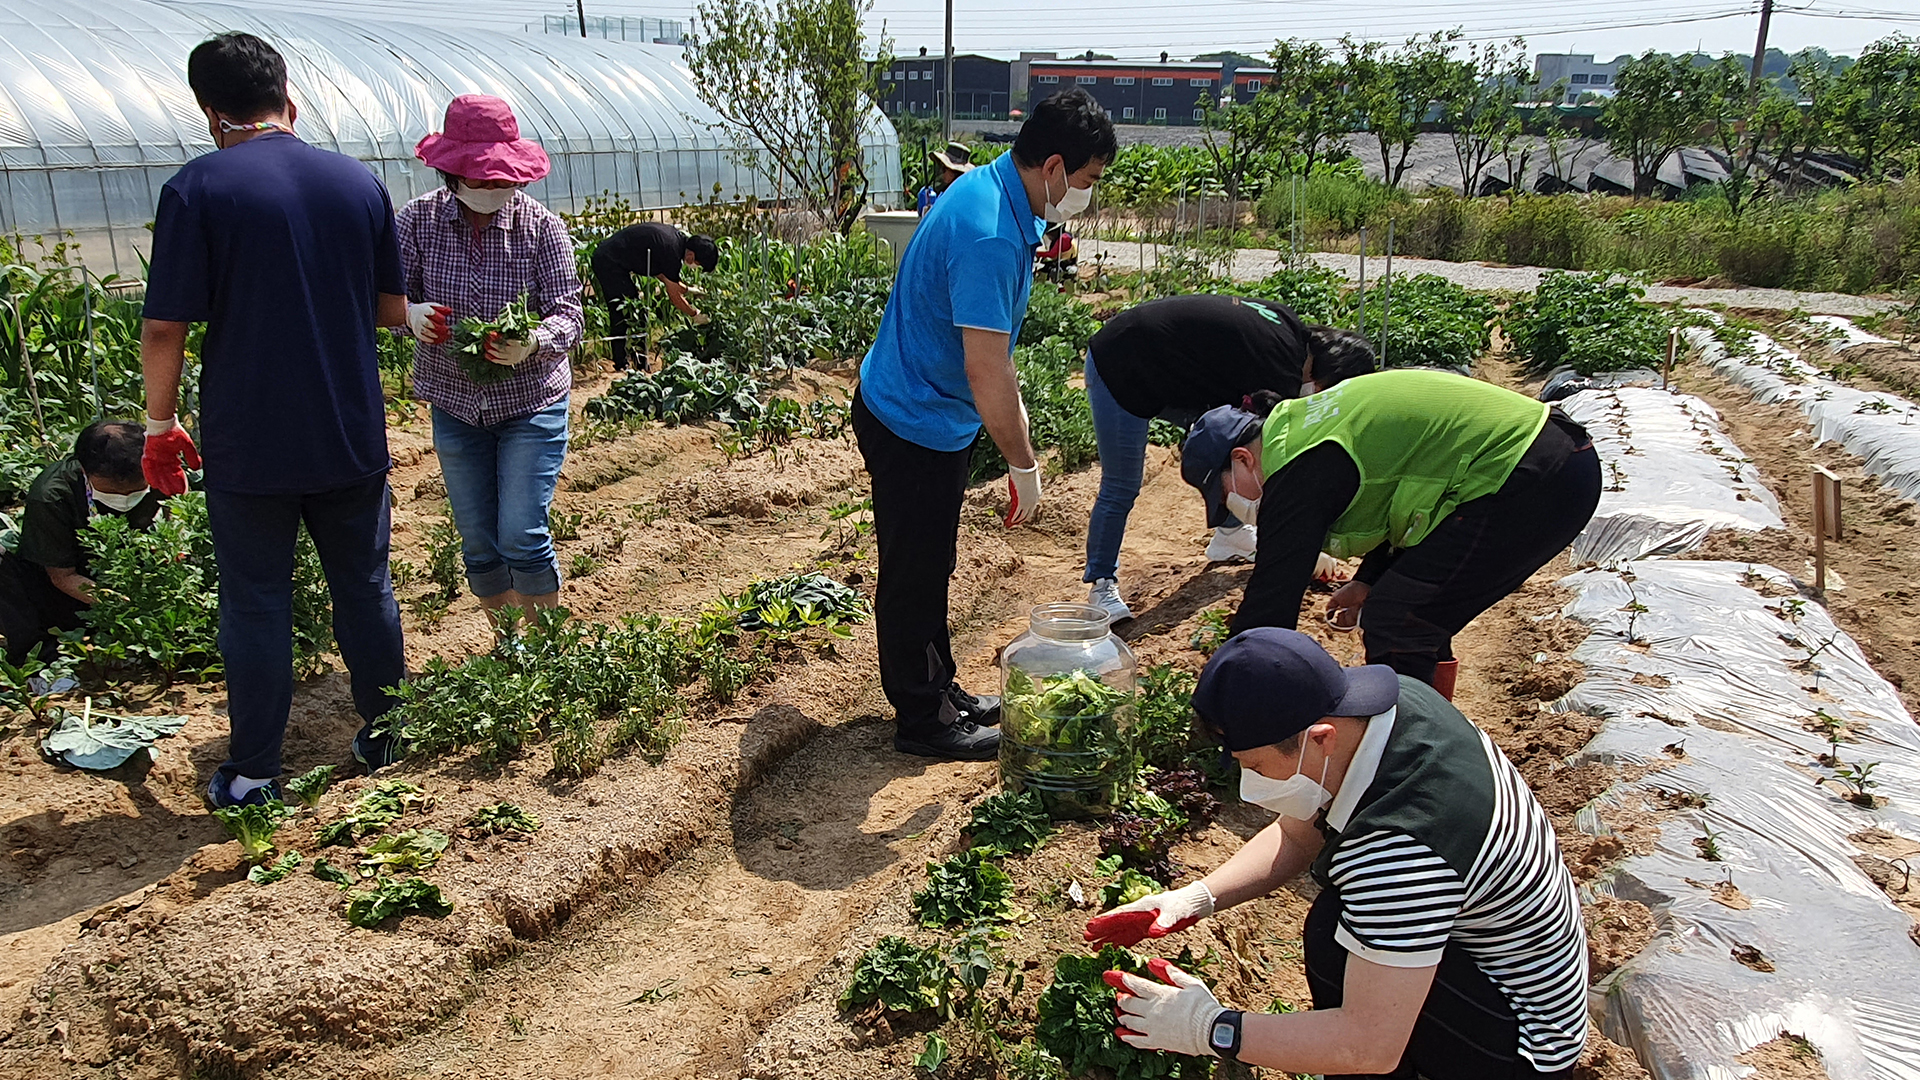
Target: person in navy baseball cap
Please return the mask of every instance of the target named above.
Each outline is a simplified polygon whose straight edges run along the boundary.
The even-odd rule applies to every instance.
[[[1200,719],[1220,734],[1241,767],[1241,798],[1273,812],[1276,820],[1199,880],[1113,908],[1087,922],[1084,941],[1125,945],[1175,934],[1222,910],[1273,894],[1308,873],[1319,887],[1300,934],[1300,954],[1314,1009],[1284,1016],[1236,1009],[1221,1001],[1205,981],[1158,958],[1142,974],[1109,969],[1102,980],[1116,991],[1116,1038],[1138,1049],[1232,1060],[1278,1073],[1467,1080],[1567,1080],[1586,1043],[1588,963],[1580,900],[1545,812],[1500,749],[1431,686],[1381,665],[1342,669],[1316,641],[1296,631],[1260,626],[1234,636],[1215,652],[1198,681],[1192,704]]]
[[[1228,519],[1229,511],[1224,502],[1223,475],[1231,465],[1230,452],[1245,441],[1249,432],[1261,426],[1263,420],[1254,413],[1231,406],[1220,406],[1205,413],[1192,425],[1183,446],[1181,458],[1182,479],[1202,493],[1208,526],[1218,528]]]

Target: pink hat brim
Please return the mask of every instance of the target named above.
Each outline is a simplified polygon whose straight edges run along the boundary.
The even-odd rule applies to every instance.
[[[430,167],[470,180],[496,180],[517,183],[531,183],[546,177],[551,169],[550,160],[543,148],[531,140],[521,139],[505,142],[467,142],[452,139],[437,131],[426,136],[415,146],[416,157]]]

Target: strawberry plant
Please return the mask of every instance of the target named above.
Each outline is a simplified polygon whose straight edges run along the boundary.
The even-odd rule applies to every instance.
[[[973,808],[967,830],[971,834],[972,846],[1001,856],[1028,854],[1040,846],[1055,830],[1043,802],[1037,793],[1006,791],[987,797]]]
[[[898,936],[887,936],[867,950],[856,964],[851,981],[837,1001],[843,1011],[866,1010],[875,1007],[888,1013],[903,1014],[932,1011],[945,1019],[952,1015],[952,988],[956,975],[937,947],[917,947]]]
[[[345,911],[346,919],[355,927],[372,928],[392,917],[418,914],[441,919],[452,912],[452,905],[444,899],[439,887],[418,878],[381,878],[368,890],[350,894]]]
[[[528,297],[523,294],[491,319],[467,318],[459,320],[452,329],[450,353],[472,381],[482,385],[503,381],[512,375],[516,368],[494,363],[487,358],[486,345],[495,333],[504,341],[520,343],[531,342],[541,319],[528,308]]]
[[[928,885],[912,897],[922,925],[934,928],[1004,921],[1014,917],[1011,903],[1012,881],[1005,871],[990,861],[989,853],[977,848],[948,858],[944,863],[927,863]]]

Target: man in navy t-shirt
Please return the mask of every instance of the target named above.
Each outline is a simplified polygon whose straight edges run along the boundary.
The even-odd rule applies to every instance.
[[[971,696],[955,682],[948,619],[948,590],[973,444],[984,427],[1010,465],[1009,527],[1031,521],[1040,497],[1040,477],[1011,353],[1026,312],[1042,218],[1062,222],[1090,204],[1093,185],[1117,151],[1111,121],[1091,96],[1076,88],[1048,97],[1033,110],[1008,154],[957,179],[933,205],[906,250],[876,338],[862,364],[851,422],[870,477],[879,566],[875,602],[881,684],[896,714],[896,750],[944,759],[987,760],[998,754],[998,699]]]
[[[373,728],[405,674],[401,630],[389,574],[388,453],[375,341],[376,327],[404,324],[406,299],[391,202],[382,183],[360,161],[308,146],[294,135],[285,61],[265,40],[233,32],[203,42],[189,56],[187,76],[218,150],[189,162],[163,188],[158,207],[141,345],[148,407],[145,471],[150,487],[169,496],[185,489],[182,462],[197,467],[201,455],[175,415],[188,325],[205,321],[198,427],[204,455],[207,504],[219,575],[222,653],[228,678],[230,755],[208,783],[207,801],[217,807],[277,799],[282,744],[292,696],[291,575],[297,531],[303,522],[316,543],[334,605],[334,630],[363,726],[353,742],[353,755],[371,770],[392,761],[393,741]]]

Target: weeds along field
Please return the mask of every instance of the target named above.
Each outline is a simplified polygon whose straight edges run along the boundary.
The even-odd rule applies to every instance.
[[[702,281],[713,324],[689,328],[652,297],[657,373],[609,377],[590,351],[576,369],[573,443],[549,523],[566,572],[566,616],[517,625],[501,645],[465,587],[423,406],[408,397],[406,350],[387,344],[395,567],[413,679],[393,723],[413,753],[374,779],[353,768],[346,747],[359,722],[328,639],[320,579],[302,569],[301,674],[288,733],[289,804],[271,812],[209,817],[197,789],[225,753],[226,726],[204,524],[191,497],[151,536],[98,536],[110,602],[47,669],[7,669],[0,687],[0,1075],[25,1077],[340,1076],[1191,1076],[1200,1068],[1135,1055],[1073,1017],[1102,1005],[1078,928],[1098,908],[1145,887],[1192,881],[1263,824],[1190,730],[1186,695],[1249,571],[1205,564],[1205,530],[1162,430],[1121,566],[1139,617],[1125,630],[1147,673],[1124,810],[1107,824],[1051,824],[999,790],[993,764],[930,763],[896,754],[874,667],[872,514],[846,411],[858,359],[877,322],[891,275],[863,237],[796,246],[725,229],[722,266]],[[1048,479],[1038,526],[1004,530],[1004,463],[982,450],[964,512],[951,604],[962,682],[980,692],[997,687],[996,655],[1040,601],[1076,599],[1097,458],[1078,364],[1100,317],[1151,296],[1227,285],[1162,271],[1075,296],[1039,289],[1015,355]],[[1588,884],[1658,828],[1657,816],[1619,821],[1604,841],[1578,832],[1574,818],[1617,774],[1610,766],[1564,766],[1590,733],[1583,718],[1541,713],[1578,680],[1578,628],[1558,618],[1553,567],[1462,635],[1462,707],[1501,741],[1554,816],[1576,877]],[[1674,317],[1581,277],[1526,299],[1474,296],[1435,280],[1409,280],[1389,331],[1390,356],[1519,384],[1528,375],[1489,354],[1498,335],[1540,369],[1568,361],[1589,372],[1636,365]],[[1167,939],[1241,1008],[1307,1006],[1298,949],[1307,885]],[[87,401],[55,410],[12,380],[3,396],[10,476],[29,472],[92,414],[93,363],[108,412],[137,408],[139,375],[125,348],[79,348],[54,296],[27,350],[37,376],[61,363]],[[49,764],[38,744],[55,724],[97,714],[183,721],[112,772]],[[1357,323],[1359,299],[1329,274],[1291,271],[1241,289],[1297,305],[1308,319]],[[1654,928],[1639,904],[1596,898],[1590,910],[1597,978],[1640,949]],[[1596,1037],[1582,1076],[1640,1076],[1629,1055]],[[1797,564],[1808,535],[1793,523],[1759,558]],[[1839,552],[1841,572],[1873,582],[1880,550]],[[1784,455],[1768,476],[1798,484],[1805,466]],[[60,280],[57,257],[10,280]],[[76,678],[75,690],[44,694],[34,675]],[[1894,672],[1919,663],[1883,649]],[[1327,639],[1343,661],[1358,643]]]

